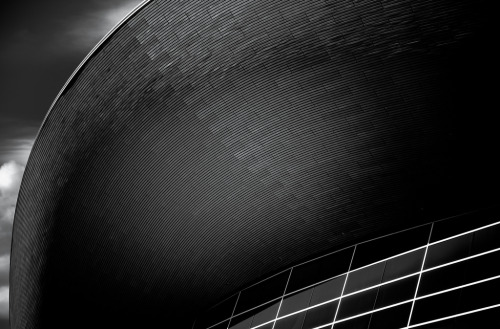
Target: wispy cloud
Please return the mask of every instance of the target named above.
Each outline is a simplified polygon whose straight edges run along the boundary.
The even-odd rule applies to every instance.
[[[68,31],[60,36],[76,48],[86,47],[86,48],[94,46],[97,42],[131,11],[142,1],[130,0],[128,1],[123,1],[119,4],[111,8],[99,8],[95,11],[89,12],[75,21],[71,28],[67,30]]]
[[[5,164],[3,164],[0,168],[0,232],[4,223],[12,224],[14,216],[15,207],[22,177],[25,167],[13,161]]]
[[[7,286],[4,286],[0,287],[0,317],[4,318],[8,317],[9,311],[9,287]]]
[[[0,154],[1,152],[0,160],[4,159],[15,162],[21,164],[25,164],[27,161],[34,142],[34,140],[30,138],[22,138],[20,139],[15,139],[7,141],[0,144]]]
[[[7,254],[7,255],[0,256],[0,272],[7,272],[9,271],[10,259],[10,255]]]
[[[23,28],[13,32],[7,36],[7,47],[0,48],[0,58],[11,59],[18,55],[33,57],[34,52],[38,58],[64,57],[69,53],[77,52],[80,56],[82,51],[87,52],[109,31],[134,8],[143,1],[139,0],[109,0],[107,1],[94,1],[90,5],[83,2],[71,2],[63,3],[59,9],[60,15],[54,15],[50,21],[46,22],[38,29]]]
[[[9,290],[8,283],[10,260],[10,243],[12,235],[12,227],[17,199],[24,168],[25,167],[13,161],[0,166],[0,286],[0,313],[0,318],[8,317],[9,299]]]

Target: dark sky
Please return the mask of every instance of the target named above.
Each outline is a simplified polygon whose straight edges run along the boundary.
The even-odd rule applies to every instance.
[[[142,0],[89,0],[85,1],[65,0],[47,0],[43,1],[12,1],[2,5],[0,16],[0,103],[0,329],[7,328],[8,300],[8,278],[12,222],[19,185],[32,144],[43,119],[58,93],[69,77],[86,55],[107,32],[138,4]]]

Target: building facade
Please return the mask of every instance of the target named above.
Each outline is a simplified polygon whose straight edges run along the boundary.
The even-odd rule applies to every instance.
[[[498,205],[499,166],[494,105],[496,92],[489,76],[496,59],[491,48],[494,39],[492,13],[487,2],[463,0],[317,1],[175,1],[146,1],[117,26],[89,55],[61,91],[44,120],[25,169],[14,220],[11,264],[10,319],[12,328],[126,328],[149,327],[190,328],[203,311],[242,290],[236,309],[209,326],[227,320],[253,326],[271,322],[276,327],[305,315],[304,326],[318,326],[334,322],[336,327],[369,320],[374,327],[379,318],[390,311],[404,319],[409,307],[414,325],[487,306],[463,306],[463,299],[457,298],[458,308],[426,317],[423,310],[431,301],[495,284],[494,280],[469,287],[458,281],[450,286],[463,288],[427,298],[419,298],[451,288],[431,287],[420,297],[414,281],[424,289],[427,276],[454,268],[447,259],[426,265],[439,244],[435,242],[455,235],[436,237],[436,220]],[[361,242],[419,226],[418,243],[398,241],[390,251],[364,250]],[[380,268],[400,258],[386,259],[408,251],[416,268],[386,279]],[[334,250],[341,261],[332,270],[322,266],[311,275],[302,263]],[[242,289],[274,274],[275,280],[256,301]],[[317,293],[309,285],[343,282],[343,275],[348,278],[341,291]],[[382,291],[403,284],[407,294],[382,300]],[[271,308],[258,322],[246,318],[260,305]],[[286,310],[292,292],[298,292],[297,305]],[[347,306],[365,293],[367,305]],[[351,282],[357,273],[366,273],[366,279]],[[470,284],[493,277],[468,278]],[[470,259],[474,262],[494,256],[490,254]],[[469,316],[486,316],[498,308]],[[378,311],[369,314],[372,300]],[[295,279],[303,268],[303,279]],[[445,243],[463,241],[458,237]],[[316,311],[318,320],[309,320]],[[420,255],[427,250],[426,262]]]

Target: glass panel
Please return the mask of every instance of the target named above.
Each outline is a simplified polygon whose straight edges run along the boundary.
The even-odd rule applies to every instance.
[[[500,279],[496,279],[475,285],[463,288],[461,296],[460,301],[459,313],[490,306],[500,303]]]
[[[273,327],[273,322],[266,324],[259,327],[258,329],[272,329]]]
[[[372,313],[370,324],[370,329],[398,329],[406,326],[407,324],[410,311],[411,307],[411,302],[395,307],[386,309],[378,312]]]
[[[279,306],[279,302],[274,303],[274,304],[267,306],[263,309],[254,315],[254,317],[252,323],[252,327],[275,319],[278,311]]]
[[[374,288],[367,291],[350,296],[341,298],[340,307],[337,317],[338,321],[339,320],[372,310],[374,306],[377,294],[378,288]]]
[[[491,309],[478,312],[458,317],[443,321],[441,321],[426,325],[417,327],[420,329],[460,329],[483,328],[500,328],[500,307]]]
[[[335,329],[367,329],[369,325],[371,316],[371,314],[369,314],[364,316],[352,319],[338,323],[335,323],[334,328]]]
[[[297,314],[296,314],[277,321],[274,329],[301,329],[305,318],[306,312],[302,312]]]
[[[200,328],[200,329],[209,327],[215,324],[231,317],[237,299],[238,293],[208,310],[207,312],[197,319],[195,327],[196,329]]]
[[[358,268],[394,255],[426,245],[429,237],[430,229],[430,225],[426,225],[420,227],[394,234],[385,237],[360,244],[357,246],[352,265],[352,269]]]
[[[418,275],[414,275],[414,276],[379,287],[379,290],[376,302],[375,309],[380,308],[401,302],[406,300],[413,299],[418,279]]]
[[[396,257],[387,261],[383,277],[382,282],[386,282],[400,277],[414,273],[419,272],[421,268],[425,249],[423,248],[413,252]]]
[[[498,266],[498,262],[500,258],[500,251],[497,252],[481,256],[468,260],[427,272],[423,273],[419,288],[419,296],[428,294],[461,285],[492,277],[500,274],[500,269]]]
[[[287,293],[292,292],[299,289],[342,274],[348,271],[354,247],[351,247],[332,254],[298,266],[293,269],[289,284],[288,283]]]
[[[274,299],[282,296],[289,276],[289,270],[268,279],[242,291],[236,306],[235,314],[238,314],[242,312],[265,303]]]
[[[421,280],[419,286],[418,296],[422,296],[454,287],[462,285],[464,281],[465,273],[467,262],[458,263],[422,273]]]
[[[303,291],[286,297],[283,301],[280,309],[279,316],[281,316],[295,312],[308,307],[311,297],[313,290],[312,288]]]
[[[315,287],[310,304],[311,306],[317,304],[322,303],[335,298],[340,297],[344,283],[346,275],[341,275],[343,276],[338,277],[319,285]]]
[[[245,314],[240,316],[234,317],[231,320],[229,329],[249,329],[251,325],[252,319],[253,321],[253,316],[250,315],[246,316]]]
[[[456,290],[450,292],[422,299],[416,301],[414,307],[410,324],[414,324],[428,321],[456,314],[459,298],[460,300],[460,290]]]
[[[498,209],[487,209],[489,210],[484,210],[441,221],[435,222],[432,233],[431,242],[438,241],[445,238],[487,225],[498,221]]]
[[[426,258],[425,263],[424,269],[430,268],[436,266],[460,259],[468,256],[469,254],[473,233],[462,236],[449,240],[433,245],[429,246]]]
[[[230,325],[230,329],[248,329],[252,326],[258,325],[274,319],[278,310],[279,305],[279,301],[277,302],[273,302],[256,308],[252,310],[241,314],[232,318]]]
[[[500,251],[496,252],[474,258],[465,262],[469,265],[466,266],[466,274],[465,283],[469,283],[477,281],[498,275],[500,275],[500,269],[499,265],[500,255]]]
[[[500,224],[475,232],[474,233],[473,241],[472,250],[471,254],[477,254],[498,248],[500,248],[500,239],[497,237],[500,237]]]
[[[362,269],[357,270],[348,274],[346,286],[343,294],[348,294],[380,283],[383,275],[385,266],[385,262],[381,262],[367,267]]]
[[[338,303],[338,301],[333,301],[335,302],[328,303],[318,307],[311,309],[307,311],[306,316],[303,327],[303,329],[311,329],[324,324],[331,323],[334,317]]]

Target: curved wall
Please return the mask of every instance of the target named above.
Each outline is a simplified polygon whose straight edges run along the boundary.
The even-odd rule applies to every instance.
[[[293,267],[255,284],[235,294],[207,311],[196,320],[193,329],[286,329],[341,328],[359,329],[440,328],[464,328],[493,327],[500,325],[500,269],[497,264],[500,259],[500,217],[497,209],[473,213],[428,224],[358,244]]]
[[[14,224],[11,265],[11,323],[13,328],[154,327],[164,323],[183,329],[197,313],[254,281],[325,251],[498,202],[496,195],[488,192],[499,185],[494,113],[489,105],[495,96],[494,87],[485,77],[494,61],[485,2],[465,1],[171,1],[149,1],[106,40],[71,79],[50,111],[34,145],[21,186]]]

